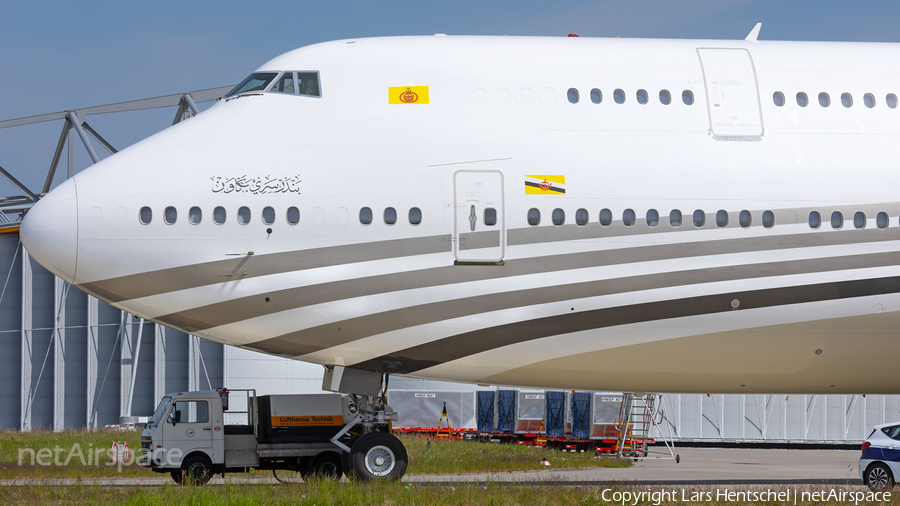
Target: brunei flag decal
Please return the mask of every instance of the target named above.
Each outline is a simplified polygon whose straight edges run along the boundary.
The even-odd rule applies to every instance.
[[[565,186],[565,175],[525,175],[525,193],[528,195],[563,195],[566,193]]]

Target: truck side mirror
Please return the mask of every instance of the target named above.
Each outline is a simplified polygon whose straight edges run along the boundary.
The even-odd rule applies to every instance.
[[[174,420],[173,425],[181,422],[181,412],[180,410],[176,410],[175,412],[174,410]]]

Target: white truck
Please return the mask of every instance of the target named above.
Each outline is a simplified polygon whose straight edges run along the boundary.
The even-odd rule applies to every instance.
[[[255,390],[229,390],[223,389],[174,393],[164,396],[141,436],[141,465],[161,473],[169,473],[177,483],[182,484],[189,480],[203,485],[214,475],[258,469],[294,471],[304,477],[314,473],[338,479],[344,474],[359,480],[399,480],[407,469],[407,454],[403,445],[390,431],[390,422],[398,417],[381,398],[340,394],[278,395],[257,396]],[[231,392],[244,392],[247,399],[247,411],[229,411]],[[225,424],[226,413],[246,415],[246,424]]]

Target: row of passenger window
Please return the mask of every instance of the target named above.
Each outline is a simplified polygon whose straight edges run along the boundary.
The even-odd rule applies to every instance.
[[[702,210],[696,210],[692,213],[691,220],[693,226],[699,228],[706,225],[707,213]],[[563,209],[557,208],[552,211],[551,220],[553,225],[560,226],[566,224],[566,214]],[[622,222],[626,227],[634,226],[637,220],[637,215],[633,209],[625,209],[622,214]],[[681,227],[684,218],[680,210],[674,209],[669,213],[669,225],[673,227]],[[530,226],[538,226],[541,222],[541,213],[539,209],[533,208],[527,212],[527,221]],[[738,222],[741,227],[746,228],[752,226],[752,212],[743,209],[738,216]],[[861,229],[866,227],[868,219],[864,212],[860,211],[853,214],[853,224],[855,228]],[[652,227],[659,225],[660,215],[656,209],[651,209],[646,212],[646,225]],[[724,210],[718,210],[715,215],[715,222],[717,227],[726,227],[729,223],[729,213]],[[613,221],[613,213],[608,209],[601,209],[598,218],[600,225],[607,226],[611,225]],[[588,225],[589,219],[589,214],[587,210],[582,208],[577,210],[575,214],[575,223],[580,226]],[[775,213],[769,210],[762,212],[762,224],[766,229],[775,226]],[[821,214],[817,211],[811,211],[808,216],[808,223],[811,228],[816,229],[820,227],[822,222]],[[844,221],[843,214],[839,211],[833,211],[830,221],[832,228],[839,229],[843,227]],[[888,227],[889,217],[886,212],[879,212],[876,216],[876,227],[883,229]]]
[[[853,96],[849,92],[845,92],[840,95],[841,105],[846,108],[851,108],[854,104]],[[831,105],[831,98],[829,94],[825,92],[818,93],[818,102],[821,107],[826,108]],[[796,102],[799,107],[806,107],[809,105],[809,98],[805,92],[798,92],[796,95]],[[871,93],[865,93],[863,96],[863,104],[868,108],[874,108],[876,105],[876,97]],[[892,93],[885,95],[885,104],[892,109],[897,108],[898,104],[898,96]],[[773,102],[778,107],[783,107],[786,103],[786,99],[784,94],[779,91],[773,92]]]
[[[194,225],[201,224],[203,217],[203,212],[200,207],[194,206],[188,210],[188,222]],[[163,220],[167,225],[174,225],[178,219],[178,211],[174,206],[169,206],[164,209]],[[246,225],[250,223],[252,216],[251,210],[245,206],[239,208],[237,212],[237,220],[239,224]],[[227,217],[227,212],[224,207],[218,206],[213,209],[213,222],[218,225],[225,224]],[[299,209],[295,207],[289,207],[286,212],[286,219],[288,224],[295,225],[299,223],[300,217]],[[276,219],[276,211],[271,207],[265,207],[262,212],[262,222],[267,225],[273,224]],[[140,223],[147,225],[151,223],[153,218],[153,210],[146,206],[141,208],[139,215]]]
[[[649,94],[646,89],[638,89],[635,94],[636,99],[639,104],[645,105],[650,101]],[[567,91],[567,98],[569,103],[576,104],[580,101],[580,93],[578,89],[570,87]],[[658,95],[659,102],[664,105],[669,105],[672,101],[672,95],[667,89],[661,89]],[[603,94],[601,90],[597,88],[593,88],[590,92],[590,98],[592,103],[599,104],[603,102]],[[626,101],[626,92],[622,89],[615,89],[613,92],[613,100],[618,104],[624,104]],[[694,93],[690,90],[684,90],[682,93],[682,100],[685,105],[692,105],[694,102]]]
[[[176,224],[178,217],[178,211],[174,206],[169,206],[164,209],[163,220],[168,225]],[[201,223],[203,218],[203,212],[200,207],[194,206],[189,209],[188,216],[189,223],[196,225]],[[252,216],[252,212],[247,206],[239,208],[237,212],[237,220],[239,224],[246,225],[250,223]],[[218,206],[213,209],[213,222],[218,225],[225,224],[227,217],[227,212],[224,207]],[[300,213],[298,207],[288,207],[285,217],[288,224],[295,225],[300,222]],[[262,211],[262,222],[266,225],[272,225],[276,220],[276,213],[273,207],[265,207]],[[417,225],[422,222],[422,211],[417,207],[409,208],[408,219],[410,224]],[[392,207],[386,207],[383,213],[384,222],[390,226],[397,222],[397,211]],[[139,216],[140,223],[147,225],[151,223],[153,218],[153,210],[146,206],[141,208]],[[370,207],[363,207],[360,211],[359,218],[360,222],[365,225],[371,224],[373,220],[373,213]],[[496,223],[496,213],[493,219]]]

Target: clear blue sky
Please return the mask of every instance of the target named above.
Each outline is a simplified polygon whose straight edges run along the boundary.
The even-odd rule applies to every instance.
[[[452,35],[524,35],[563,36],[573,32],[583,36],[741,39],[759,22],[763,23],[760,40],[822,40],[900,42],[900,1],[779,0],[775,1],[715,0],[541,1],[536,0],[427,2],[416,1],[262,2],[210,1],[206,2],[52,1],[0,1],[0,120],[232,84],[274,56],[306,44],[351,37],[445,33]],[[62,120],[44,124],[0,130],[0,165],[38,191],[48,169],[62,124]],[[117,148],[125,147],[167,126],[175,115],[173,110],[93,116],[89,122]],[[76,147],[76,171],[91,164],[80,141]],[[0,196],[16,193],[9,185],[1,183]],[[56,182],[66,173],[63,159]],[[96,147],[102,159],[106,152]]]

